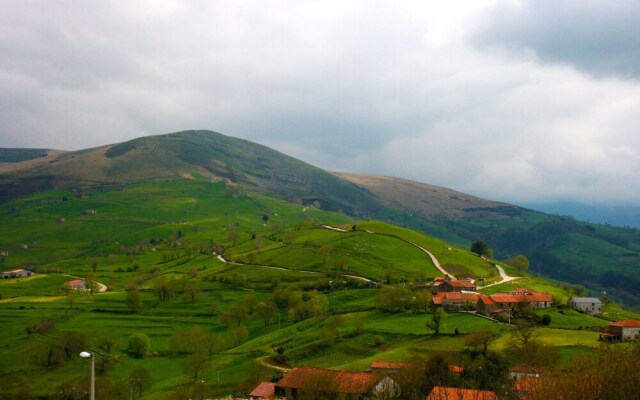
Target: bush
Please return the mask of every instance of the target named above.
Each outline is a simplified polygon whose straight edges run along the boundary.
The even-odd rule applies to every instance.
[[[131,353],[138,358],[142,358],[149,353],[150,345],[150,340],[148,336],[144,334],[140,333],[134,333],[129,337],[127,350]]]
[[[541,323],[546,326],[550,325],[551,320],[551,316],[548,314],[544,314],[542,317]]]
[[[379,346],[383,344],[385,340],[383,336],[381,335],[377,335],[373,337],[373,342],[375,346]]]

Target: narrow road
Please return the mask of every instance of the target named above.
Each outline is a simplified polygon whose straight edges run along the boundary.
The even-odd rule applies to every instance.
[[[289,268],[272,266],[255,264],[248,264],[235,262],[231,262],[227,260],[221,255],[213,253],[221,262],[234,265],[243,266],[249,266],[269,269],[286,271],[297,272],[319,275],[323,275],[326,273],[322,272],[312,271],[308,270],[294,269]],[[368,278],[360,276],[343,274],[343,276],[363,281],[369,283],[378,283]]]
[[[292,369],[290,368],[283,367],[268,363],[264,360],[269,356],[265,356],[260,358],[259,359],[260,364],[268,368],[280,371],[285,373],[290,371]]]
[[[520,278],[522,277],[514,277],[507,275],[503,268],[500,266],[496,264],[493,265],[497,268],[502,279],[500,281],[492,283],[488,285],[480,287],[477,287],[477,289],[483,289],[492,286],[512,281]]]
[[[435,256],[430,252],[423,247],[418,244],[396,236],[392,236],[398,239],[410,244],[416,247],[426,254],[431,260],[433,264],[440,272],[446,276],[450,277],[452,279],[457,279],[453,275],[447,272],[441,265]],[[322,225],[324,228],[340,232],[349,232],[343,229],[334,227],[327,225]],[[377,233],[367,230],[363,231],[370,234],[375,234]]]

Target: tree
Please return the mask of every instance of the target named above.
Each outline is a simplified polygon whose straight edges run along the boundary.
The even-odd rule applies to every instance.
[[[522,273],[528,270],[530,264],[529,260],[523,255],[521,254],[516,256],[508,263],[512,266],[518,269],[519,272]]]
[[[92,272],[94,272],[95,274],[99,262],[97,258],[92,258],[88,260],[91,266]]]
[[[470,250],[479,256],[485,256],[490,257],[491,252],[492,253],[490,248],[481,240],[476,240],[476,241],[472,243]]]
[[[220,340],[218,336],[210,332],[208,332],[203,335],[202,340],[202,344],[208,355],[209,359],[211,359],[213,354],[220,344]]]
[[[129,381],[131,386],[134,390],[138,392],[138,397],[142,396],[143,390],[148,389],[151,385],[152,381],[152,377],[150,373],[146,368],[142,367],[137,367],[129,374]]]
[[[179,331],[171,335],[170,346],[173,350],[192,354],[197,352],[204,347],[204,341],[205,333],[203,329],[198,327]]]
[[[576,296],[581,297],[586,295],[586,288],[583,286],[579,284],[574,286],[573,291]]]
[[[196,382],[198,381],[198,375],[203,372],[207,371],[211,366],[211,362],[209,358],[204,355],[200,353],[195,353],[190,355],[186,358],[185,365],[185,373],[193,377],[193,381]]]
[[[60,334],[60,337],[65,354],[68,359],[71,359],[75,355],[89,348],[89,338],[83,333],[76,331],[65,331]]]
[[[154,284],[154,291],[158,297],[160,302],[165,302],[169,300],[174,296],[175,292],[175,286],[172,278],[167,277],[158,278]]]
[[[515,329],[513,333],[512,339],[511,339],[516,347],[526,347],[528,344],[530,342],[539,336],[539,332],[535,330],[534,324],[532,322],[525,320],[517,320],[515,323]]]
[[[426,324],[425,324],[427,328],[433,330],[435,336],[439,336],[442,320],[446,317],[446,313],[443,308],[439,307],[441,308],[436,309],[432,315],[431,320],[427,320]]]
[[[244,307],[240,305],[233,305],[227,309],[221,317],[222,322],[226,324],[229,327],[236,327],[241,325],[247,318],[247,313]]]
[[[112,352],[111,351],[114,347],[116,343],[109,335],[107,331],[105,330],[104,330],[97,336],[96,341],[96,345],[101,349],[108,353]]]
[[[480,330],[470,334],[465,337],[465,341],[466,345],[475,349],[475,351],[481,353],[486,358],[489,344],[497,338],[497,334],[495,332],[488,330]]]
[[[244,297],[243,304],[248,314],[248,315],[252,315],[255,310],[258,303],[258,301],[257,297],[253,294],[250,294]]]
[[[327,259],[331,253],[332,249],[333,248],[329,245],[322,245],[318,250],[318,254],[322,257],[323,261],[323,264],[326,264]]]
[[[150,341],[149,337],[145,334],[139,333],[135,333],[128,337],[128,345],[127,350],[131,353],[138,358],[142,358],[149,353],[150,347]]]
[[[271,301],[267,300],[259,303],[256,307],[256,313],[263,321],[265,326],[269,325],[270,321],[276,316],[278,312],[278,307]]]
[[[141,296],[138,290],[132,290],[127,292],[125,302],[129,309],[133,311],[140,307],[141,303]]]

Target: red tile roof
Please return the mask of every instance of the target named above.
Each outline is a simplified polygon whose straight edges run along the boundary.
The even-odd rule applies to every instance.
[[[6,271],[3,273],[8,274],[14,274],[19,273],[25,270],[21,269],[14,269],[16,270]]]
[[[365,394],[369,392],[378,381],[378,377],[371,373],[363,372],[340,371],[324,369],[301,367],[297,367],[288,372],[277,384],[278,387],[314,390],[325,392],[340,393]]]
[[[80,279],[76,279],[65,283],[66,286],[73,286],[81,284],[84,284],[85,281]]]
[[[479,298],[479,300],[483,302],[486,305],[495,305],[495,303],[489,296],[485,295],[480,295]]]
[[[460,366],[452,365],[450,365],[449,368],[450,372],[458,374],[463,372],[464,370],[464,368]]]
[[[434,304],[442,304],[443,301],[465,301],[467,300],[471,302],[476,302],[478,298],[479,294],[477,293],[448,292],[440,292],[432,296],[432,300]]]
[[[526,294],[513,294],[497,293],[489,296],[496,303],[516,303],[539,302],[552,302],[553,298],[551,295],[543,293],[533,292],[529,292]]]
[[[520,392],[530,392],[538,388],[541,384],[540,378],[533,376],[525,376],[518,379],[514,386],[514,390]]]
[[[634,320],[622,320],[624,321],[619,321],[609,324],[610,326],[623,327],[640,327],[640,321]]]
[[[262,382],[248,395],[251,397],[257,397],[266,399],[274,397],[275,391],[275,383],[271,382]]]
[[[435,386],[427,398],[427,400],[495,400],[496,398],[494,391],[485,391],[469,389],[455,388]]]

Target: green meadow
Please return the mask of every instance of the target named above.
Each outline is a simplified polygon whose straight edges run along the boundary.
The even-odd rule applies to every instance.
[[[423,285],[441,274],[418,245],[432,253],[447,270],[460,277],[484,278],[486,284],[499,279],[494,263],[480,258],[464,249],[417,232],[376,221],[354,221],[345,215],[252,193],[201,179],[193,180],[168,180],[78,191],[48,191],[0,205],[0,250],[10,253],[0,259],[1,269],[28,268],[36,271],[34,277],[0,280],[0,373],[9,392],[24,387],[39,398],[53,398],[67,387],[87,388],[87,362],[78,356],[80,350],[92,351],[105,368],[99,369],[99,378],[110,381],[115,398],[128,395],[129,373],[142,366],[152,375],[151,385],[142,392],[143,399],[166,399],[176,388],[191,385],[194,379],[188,368],[189,353],[171,344],[175,333],[197,328],[214,338],[209,365],[198,375],[217,395],[246,394],[258,381],[276,378],[281,373],[262,364],[264,360],[286,366],[302,365],[363,371],[375,360],[403,361],[443,352],[454,363],[466,349],[465,337],[480,330],[495,332],[496,338],[491,347],[497,350],[508,348],[514,327],[467,313],[449,313],[443,318],[439,337],[427,325],[433,314],[422,307],[387,312],[378,304],[382,286],[405,287],[413,299],[422,293]],[[598,333],[585,327],[606,325],[607,321],[562,308],[540,311],[551,316],[550,326],[536,328],[542,342],[560,348],[563,362],[598,346]],[[486,288],[488,294],[524,286],[553,294],[560,306],[571,296],[566,287],[525,274],[515,282]],[[64,283],[78,277],[106,284],[107,292],[77,292],[64,290]],[[150,340],[150,352],[140,359],[127,349],[130,335],[143,332]],[[615,304],[607,304],[608,320],[639,317]],[[68,342],[69,332],[79,333],[86,339]],[[519,276],[517,271],[505,266],[508,275]],[[108,349],[103,345],[106,339],[113,343]],[[259,308],[272,303],[276,309]]]

